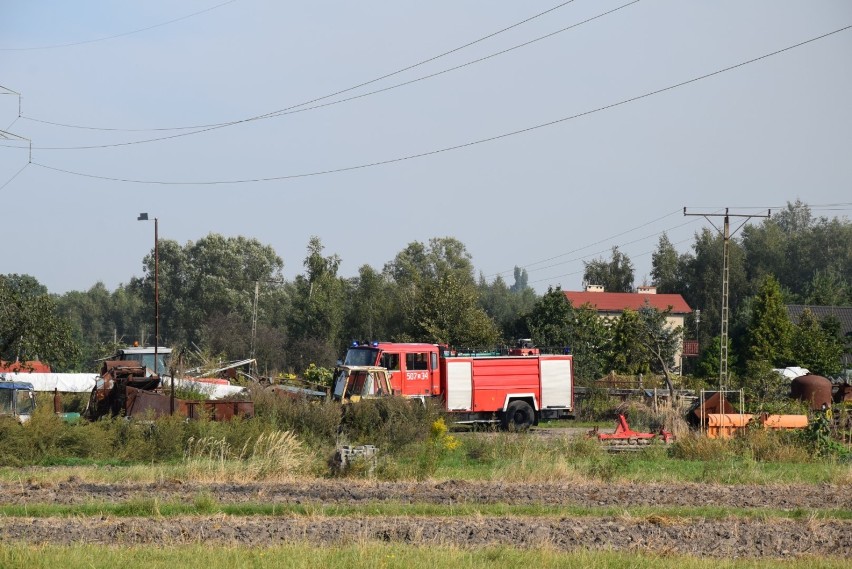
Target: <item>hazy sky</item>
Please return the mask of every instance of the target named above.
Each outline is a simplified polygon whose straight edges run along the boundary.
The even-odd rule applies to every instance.
[[[140,211],[159,218],[160,237],[186,244],[212,232],[256,238],[283,256],[287,279],[301,272],[309,236],[320,235],[328,254],[340,254],[342,276],[353,276],[364,263],[379,269],[411,241],[451,235],[466,244],[477,270],[490,279],[501,272],[511,284],[513,265],[527,266],[533,287],[579,289],[584,263],[618,245],[635,262],[637,282],[650,275],[650,254],[664,229],[683,252],[706,220],[682,216],[682,207],[704,211],[727,207],[754,212],[801,198],[820,215],[848,215],[852,208],[852,29],[692,83],[597,112],[586,113],[694,79],[852,25],[851,1],[697,1],[669,0],[560,2],[536,0],[331,1],[211,0],[168,2],[0,0],[0,85],[23,95],[21,118],[16,94],[0,95],[0,130],[32,140],[32,165],[26,143],[0,140],[0,198],[4,214],[0,273],[32,274],[52,291],[85,290],[100,280],[110,289],[142,272],[141,260],[153,245],[153,224],[135,221]],[[555,121],[561,122],[474,145],[387,164],[306,177],[291,177],[390,161],[497,137]],[[486,57],[574,25],[621,6],[626,7],[536,42],[428,79],[393,87]],[[183,136],[194,130],[155,130],[238,121],[293,107],[288,113]],[[447,55],[339,95],[331,95],[452,51]],[[551,9],[557,9],[462,49],[457,49]],[[318,108],[309,108],[388,88],[382,92]],[[261,182],[210,184],[275,177]]]

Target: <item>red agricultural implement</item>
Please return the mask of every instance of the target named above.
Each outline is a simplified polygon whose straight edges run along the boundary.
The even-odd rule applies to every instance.
[[[631,429],[624,414],[619,414],[616,423],[616,430],[612,433],[600,433],[597,427],[589,432],[589,436],[594,436],[602,443],[607,446],[619,450],[637,449],[641,447],[649,445],[655,440],[660,440],[667,444],[674,440],[674,435],[661,427],[659,433],[638,432]]]

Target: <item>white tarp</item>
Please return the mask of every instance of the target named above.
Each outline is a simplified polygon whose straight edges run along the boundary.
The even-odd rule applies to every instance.
[[[181,388],[190,389],[204,394],[210,399],[220,399],[232,395],[243,392],[245,388],[241,386],[215,384],[190,380],[191,379],[178,379],[176,378],[174,382],[176,388]],[[171,384],[171,379],[165,376],[162,380],[162,388],[168,388]]]
[[[31,383],[37,392],[52,392],[56,390],[63,393],[82,392],[91,392],[100,376],[96,374],[70,373],[5,373],[0,373],[0,379],[8,381],[21,381]],[[221,385],[182,379],[175,379],[175,386],[192,389],[205,394],[209,399],[219,399],[244,391],[243,386]],[[170,378],[166,377],[163,381],[165,387],[170,386]]]
[[[810,373],[808,369],[800,367],[793,366],[781,369],[779,368],[774,368],[773,371],[775,371],[791,381],[796,378]]]
[[[89,392],[93,389],[98,378],[98,374],[75,373],[0,373],[0,378],[9,381],[27,382],[32,384],[35,391],[46,392],[52,392],[57,389],[60,392],[70,393]]]

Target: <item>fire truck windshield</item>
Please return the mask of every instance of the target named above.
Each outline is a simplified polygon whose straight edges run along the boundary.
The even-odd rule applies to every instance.
[[[366,366],[375,365],[379,350],[374,348],[360,347],[353,347],[348,350],[344,361],[344,365],[361,366]]]

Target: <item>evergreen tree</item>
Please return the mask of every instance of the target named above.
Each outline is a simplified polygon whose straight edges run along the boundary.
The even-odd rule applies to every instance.
[[[792,335],[792,358],[799,366],[804,367],[815,374],[826,376],[836,375],[841,369],[841,358],[843,351],[843,346],[836,331],[840,326],[830,322],[824,325],[820,323],[812,311],[805,309],[801,315]]]
[[[653,284],[657,287],[659,293],[680,293],[683,287],[682,280],[682,261],[676,250],[665,233],[662,234],[659,240],[657,248],[652,254],[652,268],[651,275]]]
[[[790,349],[793,330],[786,308],[778,281],[773,276],[766,276],[752,305],[752,313],[751,320],[748,330],[748,356],[750,361],[766,361],[774,367],[785,367],[791,363]]]

